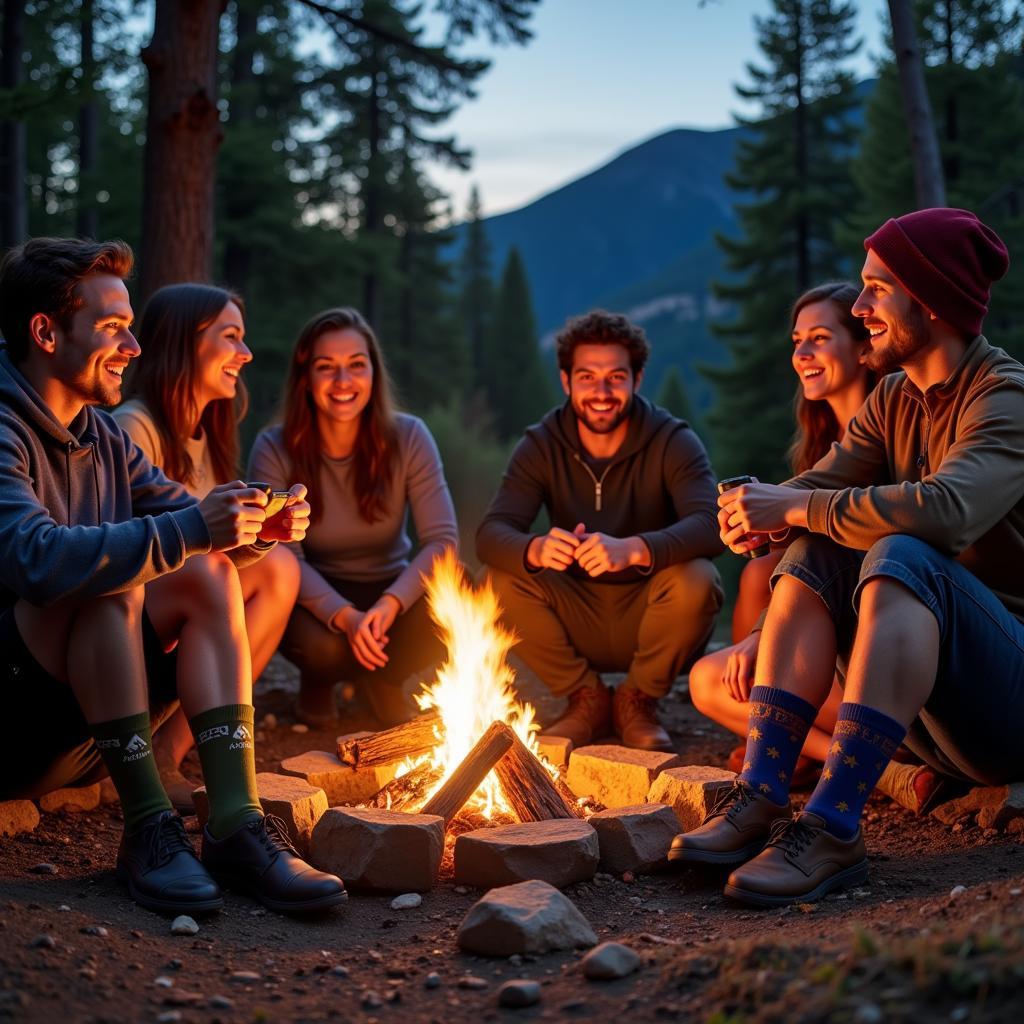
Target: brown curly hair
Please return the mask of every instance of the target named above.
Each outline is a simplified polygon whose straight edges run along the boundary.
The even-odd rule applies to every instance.
[[[598,309],[583,315],[568,319],[564,327],[556,336],[555,347],[559,369],[567,374],[571,373],[575,349],[583,344],[620,345],[628,351],[632,373],[637,376],[645,367],[650,351],[650,346],[643,329],[631,323],[625,316]]]

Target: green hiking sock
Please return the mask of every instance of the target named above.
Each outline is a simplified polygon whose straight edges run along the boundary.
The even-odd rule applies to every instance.
[[[132,834],[147,818],[163,810],[171,809],[171,804],[162,785],[153,755],[150,719],[148,711],[90,726],[94,741],[118,794],[124,816],[126,833]]]
[[[228,705],[200,713],[190,720],[190,727],[196,740],[209,803],[208,829],[215,839],[223,839],[248,822],[264,816],[257,792],[254,751],[254,708],[250,705]]]

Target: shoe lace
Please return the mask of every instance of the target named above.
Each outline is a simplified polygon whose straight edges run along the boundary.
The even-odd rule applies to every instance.
[[[774,846],[793,856],[799,856],[815,837],[819,833],[817,829],[803,822],[798,818],[792,819],[779,819],[772,823],[767,846]]]
[[[628,720],[638,715],[643,715],[656,719],[656,699],[631,686],[619,690],[619,714],[621,720]]]
[[[194,856],[195,852],[186,832],[182,819],[177,814],[167,813],[152,825],[149,840],[149,862],[161,866],[165,865],[174,855],[184,852]]]
[[[275,855],[284,852],[290,852],[298,856],[298,852],[290,839],[285,822],[277,816],[267,813],[259,822],[254,823],[252,827],[255,834],[270,854]]]
[[[730,787],[721,789],[716,796],[704,820],[705,823],[720,815],[730,816],[746,807],[753,798],[753,792],[747,784],[738,779],[733,781]]]

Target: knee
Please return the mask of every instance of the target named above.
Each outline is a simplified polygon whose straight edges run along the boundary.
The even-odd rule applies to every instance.
[[[862,565],[862,577],[869,575],[874,567],[880,562],[886,561],[909,567],[926,565],[944,557],[934,547],[919,539],[908,535],[894,534],[880,539],[869,550]]]
[[[723,603],[724,595],[719,575],[713,563],[707,559],[699,558],[665,568],[656,573],[652,579],[649,594],[649,602],[667,603],[689,613],[717,614]]]
[[[210,614],[222,614],[226,606],[230,604],[233,596],[241,597],[237,572],[233,563],[223,553],[215,552],[205,555],[193,556],[174,577],[181,585],[180,595],[185,602],[186,615],[193,618]]]

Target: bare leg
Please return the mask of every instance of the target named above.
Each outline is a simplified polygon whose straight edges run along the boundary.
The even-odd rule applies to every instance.
[[[786,552],[782,549],[748,561],[741,573],[737,598],[733,614],[731,633],[731,640],[734,645],[748,635],[757,622],[762,612],[769,604],[771,597],[769,582],[772,574]]]
[[[695,707],[704,715],[729,730],[742,739],[746,738],[749,722],[749,702],[734,700],[721,679],[731,649],[725,648],[702,658],[692,667],[690,675],[690,696]],[[823,762],[827,756],[839,704],[842,700],[842,689],[834,682],[828,697],[808,734],[801,752],[802,756]]]
[[[906,727],[915,719],[931,694],[937,672],[940,640],[937,621],[932,613],[909,589],[889,577],[874,577],[865,584],[861,593],[858,625],[847,675],[846,700],[856,704],[866,705],[889,716]]]

